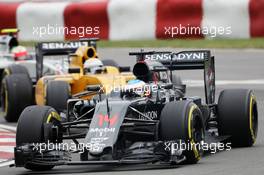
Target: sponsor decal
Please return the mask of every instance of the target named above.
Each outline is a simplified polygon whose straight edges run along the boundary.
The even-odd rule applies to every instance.
[[[101,152],[105,146],[105,144],[103,142],[109,139],[107,138],[109,137],[102,137],[98,138],[91,138],[90,144],[93,146],[90,146],[90,151],[97,152]]]
[[[175,57],[173,57],[173,60],[202,60],[205,58],[204,54],[206,53],[202,52],[191,52],[189,53],[180,53],[175,55]]]
[[[163,54],[159,54],[147,55],[145,56],[145,60],[156,61],[166,61],[173,60],[175,61],[180,60],[178,61],[185,60],[203,60],[205,57],[205,53],[203,52],[182,52],[184,53],[173,54],[167,53]]]
[[[142,120],[146,120],[148,118],[152,119],[150,120],[157,119],[158,115],[158,112],[156,111],[149,111],[141,114],[144,114],[144,116],[140,114],[139,115],[139,119]]]
[[[171,54],[169,53],[165,53],[167,54],[159,54],[147,55],[145,56],[145,60],[158,61],[167,60],[171,60]]]
[[[52,42],[48,43],[42,43],[42,49],[73,49],[77,48],[76,49],[82,46],[88,46],[88,42],[71,42],[67,43],[59,42]]]
[[[108,137],[93,137],[95,138],[91,138],[91,143],[101,143],[109,139]]]
[[[105,139],[101,137],[105,137],[108,133],[114,133],[115,132],[115,128],[91,128],[89,131],[89,132],[94,133],[95,133],[96,138],[97,137],[100,137],[100,139]]]

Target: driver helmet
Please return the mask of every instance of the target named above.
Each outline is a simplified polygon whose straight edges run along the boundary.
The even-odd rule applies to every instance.
[[[146,83],[143,81],[138,79],[134,79],[129,81],[128,82],[126,86],[125,85],[125,90],[127,90],[134,93],[135,94],[142,97],[142,95],[143,97],[145,93],[145,89]]]
[[[11,53],[14,54],[15,59],[18,60],[23,60],[27,58],[28,54],[28,53],[25,47],[21,46],[16,46],[12,48]]]
[[[84,64],[84,72],[87,73],[91,73],[93,74],[98,73],[103,71],[103,65],[102,61],[96,58],[91,58],[87,60],[86,60]]]

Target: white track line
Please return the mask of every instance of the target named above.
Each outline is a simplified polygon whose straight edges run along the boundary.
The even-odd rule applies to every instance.
[[[8,166],[14,164],[14,160],[9,160],[1,162],[1,159],[0,161],[0,167]]]
[[[16,126],[10,126],[2,124],[0,124],[0,128],[5,129],[11,131],[16,132]]]

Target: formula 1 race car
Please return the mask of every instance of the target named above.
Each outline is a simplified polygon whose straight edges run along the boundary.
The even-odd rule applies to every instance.
[[[35,94],[34,94],[36,82],[40,77],[50,75],[57,75],[64,74],[68,73],[69,64],[68,59],[68,54],[75,52],[78,47],[82,45],[88,45],[95,40],[94,39],[90,40],[91,39],[83,41],[74,41],[66,43],[62,42],[51,42],[48,44],[57,46],[60,48],[53,47],[46,55],[48,56],[43,59],[43,52],[36,46],[36,54],[34,54],[34,59],[27,59],[14,62],[5,67],[2,71],[1,77],[0,78],[1,82],[0,86],[1,88],[0,92],[1,96],[0,101],[2,111],[5,119],[10,122],[17,120],[22,111],[26,106],[33,105],[35,101],[34,98]],[[39,67],[43,68],[39,71]],[[42,43],[41,45],[46,43]]]
[[[118,64],[111,60],[105,60],[107,64],[103,65],[103,62],[97,59],[96,42],[99,39],[93,38],[89,39],[83,39],[79,41],[61,42],[44,42],[36,44],[36,64],[33,66],[28,64],[12,65],[6,68],[4,72],[5,77],[2,82],[1,95],[2,102],[1,104],[5,119],[10,122],[17,120],[23,109],[27,106],[35,104],[42,105],[49,105],[53,107],[59,112],[66,109],[67,99],[73,95],[82,96],[79,92],[82,92],[87,85],[99,84],[105,86],[115,84],[126,84],[127,81],[134,78],[133,73],[128,73],[130,67],[114,67],[109,64]],[[47,66],[47,61],[43,60],[49,60],[48,62],[51,66]],[[106,94],[108,92],[106,88],[105,90]]]
[[[26,47],[19,45],[19,43],[16,34],[17,34],[19,30],[17,29],[3,29],[2,31],[1,29],[1,34],[5,34],[0,36],[0,82],[3,78],[4,69],[11,65],[15,63],[19,64],[22,60],[22,62],[30,60],[33,60],[34,56],[34,54],[28,52],[26,48]]]
[[[137,62],[134,66],[133,72],[137,79],[129,81],[127,85],[117,90],[113,90],[109,95],[102,97],[100,86],[88,86],[85,94],[95,92],[99,94],[90,100],[85,100],[78,98],[68,100],[66,115],[60,115],[50,106],[30,106],[23,111],[19,119],[17,127],[15,155],[15,166],[35,170],[47,170],[59,165],[126,164],[148,163],[155,164],[159,163],[172,165],[183,163],[197,163],[201,157],[204,149],[199,145],[209,144],[213,142],[231,144],[235,146],[251,146],[256,142],[258,123],[258,114],[256,98],[251,90],[237,89],[223,90],[220,94],[217,105],[215,101],[215,78],[214,57],[211,56],[210,51],[185,51],[177,53],[161,52],[134,52],[129,55],[137,55]],[[199,97],[187,97],[183,94],[185,87],[172,84],[169,71],[189,69],[204,69],[205,102]],[[70,155],[74,153],[80,153],[80,161],[72,160]],[[71,145],[65,140],[72,140]],[[189,146],[180,147],[184,144]]]
[[[99,85],[103,87],[102,90],[106,94],[110,92],[111,87],[115,85],[117,86],[124,85],[130,80],[135,78],[133,74],[130,72],[130,67],[121,67],[116,63],[112,60],[108,60],[101,61],[98,57],[95,47],[81,46],[74,53],[69,55],[69,70],[68,74],[62,75],[44,76],[39,79],[36,85],[36,103],[39,105],[48,105],[54,107],[59,113],[67,109],[67,100],[72,97],[78,97],[84,99],[88,99],[92,98],[93,94],[88,95],[83,93],[86,87],[90,85]],[[41,71],[41,67],[37,70]],[[103,63],[106,61],[106,64]]]

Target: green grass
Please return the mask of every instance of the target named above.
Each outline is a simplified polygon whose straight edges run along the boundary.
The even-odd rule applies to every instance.
[[[264,48],[264,38],[260,38],[256,39],[228,39],[208,40],[201,40],[203,39],[195,40],[182,40],[178,39],[172,40],[154,40],[134,41],[100,41],[98,44],[99,47],[165,47],[186,48]]]
[[[98,47],[102,48],[115,47],[165,47],[186,48],[231,48],[229,49],[236,48],[264,48],[264,38],[256,38],[254,39],[216,39],[212,40],[206,39],[193,39],[195,40],[188,39],[160,40],[146,40],[124,41],[112,41],[102,40],[98,42]],[[32,42],[25,42],[21,43],[27,46],[32,46],[36,43]]]

